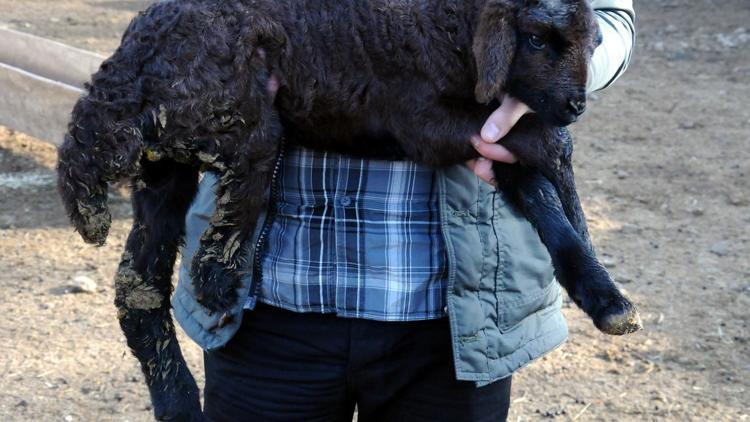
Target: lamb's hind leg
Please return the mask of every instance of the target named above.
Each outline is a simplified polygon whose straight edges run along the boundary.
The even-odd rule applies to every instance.
[[[593,320],[596,327],[605,333],[613,335],[622,335],[637,331],[641,328],[640,318],[636,309],[614,284],[605,268],[599,263],[589,243],[582,239],[569,221],[555,185],[538,170],[520,166],[495,163],[493,168],[499,188],[510,195],[512,202],[517,205],[537,230],[552,259],[557,279],[568,292],[571,297]]]
[[[234,134],[217,136],[219,146],[214,153],[202,153],[201,158],[218,176],[216,209],[209,222],[209,226],[201,237],[200,246],[192,262],[191,273],[198,301],[207,309],[220,315],[219,327],[230,321],[230,309],[237,299],[236,289],[246,274],[247,241],[254,231],[261,211],[266,203],[265,193],[270,185],[281,138],[281,126],[268,98],[263,106],[254,109],[259,111],[254,117],[247,113],[241,124],[249,126],[248,130],[239,130]]]
[[[178,344],[170,314],[171,279],[176,255],[184,234],[185,215],[197,188],[197,170],[186,165],[164,160],[157,163],[143,161],[142,172],[134,181],[132,197],[134,212],[134,226],[128,238],[115,281],[116,295],[115,299],[120,325],[125,335],[128,345],[140,363],[148,385],[156,419],[162,420],[196,421],[202,419],[198,388],[185,363]]]

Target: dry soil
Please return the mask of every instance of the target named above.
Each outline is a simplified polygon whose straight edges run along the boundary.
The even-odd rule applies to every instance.
[[[747,311],[750,306],[750,100],[750,3],[746,0],[655,0],[638,4],[638,43],[631,69],[614,87],[595,96],[583,122],[575,126],[578,183],[598,250],[618,281],[637,301],[644,315],[645,331],[623,339],[600,335],[576,307],[565,307],[572,334],[565,345],[516,374],[510,420],[675,420],[741,421],[750,419],[750,330]],[[0,127],[0,315],[0,421],[150,420],[149,400],[136,361],[129,354],[115,319],[112,278],[129,224],[130,210],[126,191],[115,196],[115,221],[108,245],[99,249],[84,245],[67,224],[53,185],[54,147],[8,129]],[[104,53],[113,51],[128,20],[148,1],[0,0],[0,24]],[[98,284],[94,293],[73,293],[73,278],[86,275]],[[195,374],[202,378],[201,355],[196,346],[182,339]]]

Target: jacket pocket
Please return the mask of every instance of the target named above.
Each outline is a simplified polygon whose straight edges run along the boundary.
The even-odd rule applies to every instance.
[[[521,213],[505,200],[504,195],[500,194],[495,199],[495,212],[492,219],[493,229],[497,243],[497,258],[498,266],[495,276],[495,290],[497,323],[500,331],[505,332],[512,330],[529,316],[554,304],[559,294],[559,288],[555,279],[550,257],[537,232]]]
[[[531,292],[525,292],[519,295],[516,300],[509,300],[501,297],[502,293],[498,294],[498,304],[497,321],[500,332],[505,333],[514,329],[525,320],[529,316],[545,309],[553,306],[557,299],[558,294],[552,290],[558,290],[556,281],[552,279],[545,288]]]

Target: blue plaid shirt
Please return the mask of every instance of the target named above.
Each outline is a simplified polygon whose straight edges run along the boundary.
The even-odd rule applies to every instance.
[[[266,251],[262,258],[262,275],[259,300],[267,304],[299,312],[335,313],[339,316],[387,321],[401,321],[434,319],[444,316],[447,267],[440,226],[434,172],[422,165],[406,161],[399,162],[357,159],[341,155],[288,147],[275,183],[278,183],[277,212],[268,232]]]

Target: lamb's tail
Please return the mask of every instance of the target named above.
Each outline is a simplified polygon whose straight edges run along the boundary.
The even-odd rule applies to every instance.
[[[76,229],[87,243],[103,245],[107,237],[111,222],[111,216],[107,206],[108,192],[108,183],[133,175],[137,172],[139,160],[143,149],[143,125],[140,119],[132,119],[122,120],[106,106],[92,99],[90,94],[78,101],[74,109],[68,132],[58,152],[58,188],[68,215]]]
[[[154,114],[145,109],[144,89],[165,78],[163,66],[151,66],[156,74],[146,75],[144,69],[158,57],[159,37],[165,36],[180,17],[173,12],[180,7],[172,2],[158,2],[133,20],[123,37],[122,44],[112,56],[105,61],[87,86],[87,94],[77,102],[63,143],[59,150],[58,185],[66,210],[76,229],[88,243],[103,244],[109,231],[111,217],[107,207],[108,183],[137,174],[144,143],[144,123],[153,122]]]

